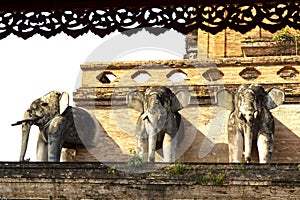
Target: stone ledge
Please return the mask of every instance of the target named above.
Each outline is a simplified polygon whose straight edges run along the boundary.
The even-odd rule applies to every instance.
[[[24,163],[14,162],[0,162],[0,179],[7,178],[13,179],[15,178],[20,179],[24,178],[29,179],[35,179],[37,178],[44,179],[101,179],[112,178],[113,180],[124,179],[138,179],[137,182],[141,179],[145,179],[149,183],[153,183],[157,180],[161,180],[155,184],[163,183],[182,184],[196,184],[200,183],[192,178],[200,178],[205,176],[210,173],[213,174],[223,174],[224,178],[223,185],[264,185],[268,183],[267,185],[300,185],[300,166],[297,164],[273,164],[269,165],[255,164],[237,164],[215,163],[186,163],[172,164],[162,163],[146,164],[137,174],[135,169],[128,167],[126,163],[120,162],[103,164],[98,162],[75,162],[57,163],[35,162]],[[114,176],[108,172],[111,167],[108,166],[114,166],[118,172],[118,175]],[[180,165],[184,168],[181,173],[171,172]]]
[[[239,198],[237,199],[258,198],[256,199],[275,197],[281,199],[289,198],[300,199],[300,173],[298,164],[275,164],[267,165],[251,164],[247,165],[243,164],[221,164],[187,163],[174,165],[160,164],[159,165],[164,168],[150,172],[136,173],[120,171],[116,171],[112,172],[110,168],[101,163],[24,163],[0,162],[0,197],[6,199],[170,199],[217,198],[226,199]],[[114,166],[118,165],[125,167],[127,163],[110,163]],[[148,164],[147,167],[158,165],[157,163],[153,165]],[[183,166],[183,170],[177,170]]]
[[[103,69],[112,70],[118,70],[131,69],[135,67],[141,66],[145,67],[154,68],[165,66],[169,66],[174,68],[179,67],[183,69],[186,68],[190,68],[199,67],[203,68],[208,67],[224,67],[228,66],[232,67],[236,66],[238,67],[242,66],[257,65],[273,65],[292,64],[299,64],[300,60],[300,56],[268,56],[264,57],[243,57],[221,58],[216,58],[194,59],[190,59],[168,60],[155,60],[129,61],[107,62],[88,62],[80,65],[82,70],[105,70]]]

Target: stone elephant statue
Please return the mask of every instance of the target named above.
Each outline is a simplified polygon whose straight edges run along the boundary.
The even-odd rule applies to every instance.
[[[178,111],[187,106],[190,102],[190,94],[186,91],[180,91],[175,94],[168,88],[163,86],[153,86],[147,88],[144,92],[136,90],[127,94],[127,105],[132,108],[140,112],[141,114],[138,119],[136,128],[137,150],[138,155],[142,157],[145,162],[155,162],[155,151],[163,146],[163,152],[164,162],[174,162],[176,158],[176,148],[178,144],[179,136],[183,136],[184,129],[183,122]]]
[[[56,91],[52,91],[32,102],[30,106],[25,112],[24,119],[12,125],[17,125],[22,124],[22,136],[21,151],[19,160],[24,162],[24,157],[26,152],[31,126],[34,125],[38,126],[40,131],[38,138],[36,155],[38,161],[53,161],[58,162],[60,161],[61,151],[63,147],[68,148],[76,148],[77,145],[91,146],[91,147],[95,145],[99,138],[100,129],[100,125],[98,121],[84,109],[69,106],[69,98],[68,93],[65,92],[61,93]]]
[[[262,86],[253,84],[248,84],[239,86],[235,94],[229,90],[225,89],[218,91],[216,97],[218,105],[231,111],[228,121],[228,125],[227,129],[228,133],[229,162],[241,162],[242,156],[243,154],[246,163],[251,162],[251,150],[253,141],[257,141],[258,154],[260,163],[271,163],[274,139],[274,120],[270,110],[282,104],[285,99],[285,94],[281,89],[272,88],[266,92]]]

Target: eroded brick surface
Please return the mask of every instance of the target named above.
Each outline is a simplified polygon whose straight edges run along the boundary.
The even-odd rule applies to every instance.
[[[300,199],[300,172],[297,164],[250,165],[210,164],[182,164],[184,170],[180,173],[174,173],[175,165],[166,165],[158,170],[145,173],[136,173],[120,171],[116,174],[111,173],[110,168],[100,163],[0,163],[0,197],[3,199],[206,199],[264,199],[268,198],[285,199]],[[126,166],[125,162],[118,165]]]

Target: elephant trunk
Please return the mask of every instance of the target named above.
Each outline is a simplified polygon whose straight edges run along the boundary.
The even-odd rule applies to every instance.
[[[29,113],[27,110],[24,115],[24,119],[26,119],[27,121],[28,122],[23,122],[22,125],[22,134],[21,149],[19,161],[24,161],[24,158],[26,153],[27,147],[29,136],[30,131],[32,124],[33,123],[29,120],[27,120],[30,116],[29,117]]]
[[[251,160],[251,155],[252,143],[252,139],[253,131],[251,126],[247,125],[245,126],[244,137],[244,155],[246,163],[249,163]]]

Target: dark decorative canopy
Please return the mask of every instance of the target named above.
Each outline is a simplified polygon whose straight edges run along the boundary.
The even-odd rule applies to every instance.
[[[244,33],[258,26],[271,32],[279,30],[287,25],[299,30],[300,20],[300,1],[285,1],[279,0],[275,1],[261,0],[187,0],[130,0],[126,1],[122,0],[16,0],[5,0],[0,2],[0,39],[4,38],[10,34],[14,34],[25,39],[30,37],[35,34],[39,34],[48,38],[62,32],[66,33],[74,38],[90,31],[99,36],[103,37],[116,30],[120,31],[135,30],[148,27],[155,27],[173,29],[185,34],[199,28],[208,32],[215,34],[227,28],[229,28]]]

